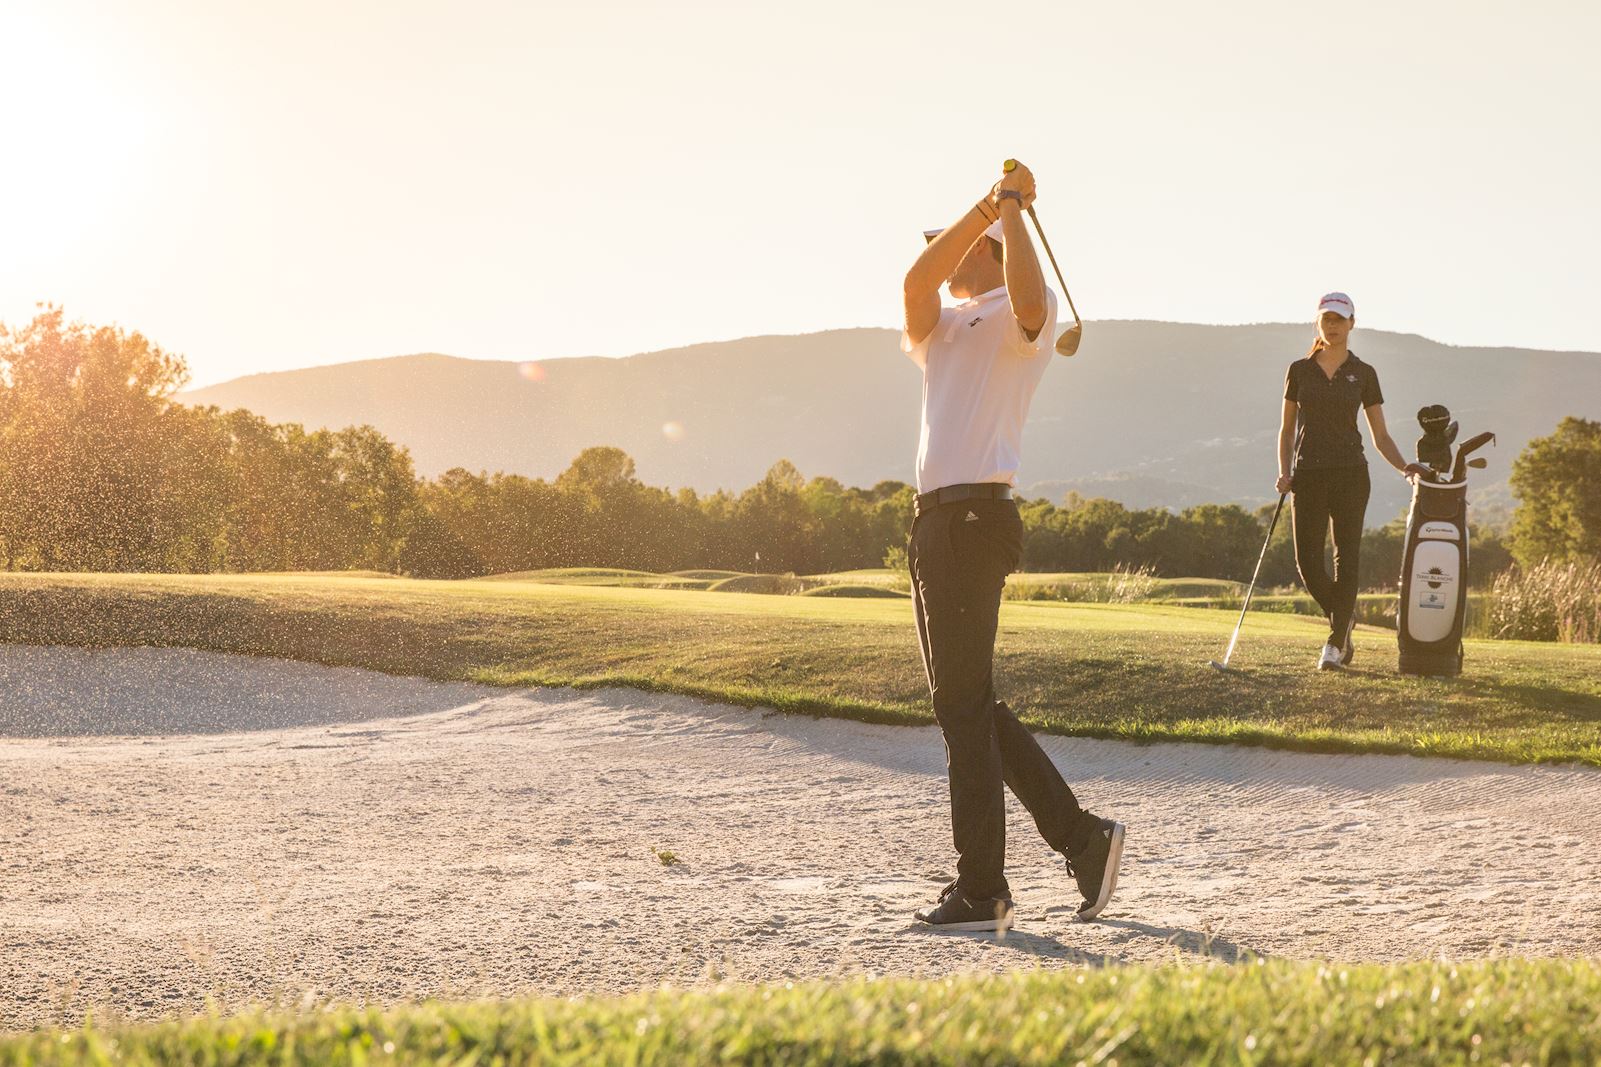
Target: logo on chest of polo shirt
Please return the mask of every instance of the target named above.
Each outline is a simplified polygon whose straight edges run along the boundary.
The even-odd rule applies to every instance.
[[[983,320],[983,316],[979,315],[972,319],[968,324],[970,328],[976,325]]]
[[[1346,375],[1346,380],[1351,383],[1357,382],[1357,377],[1353,374]]]

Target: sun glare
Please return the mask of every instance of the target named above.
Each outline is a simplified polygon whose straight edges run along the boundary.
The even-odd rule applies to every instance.
[[[39,16],[8,12],[4,53],[0,63],[0,136],[20,153],[0,173],[0,228],[12,253],[32,260],[64,253],[69,245],[114,213],[128,175],[141,169],[148,124],[135,87],[115,84],[115,72],[105,70],[100,57]]]

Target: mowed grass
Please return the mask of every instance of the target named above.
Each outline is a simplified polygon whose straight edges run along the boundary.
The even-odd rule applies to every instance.
[[[384,1064],[629,1065],[686,1064],[1073,1065],[1273,1064],[1298,1065],[1588,1064],[1601,1060],[1601,967],[1592,961],[1504,960],[1468,964],[1326,965],[1269,961],[1232,967],[1188,966],[1041,971],[931,981],[867,980],[698,991],[664,990],[621,999],[430,1003],[395,1008],[208,1017],[139,1026],[103,1026],[0,1037],[0,1067],[52,1067],[59,1064]]]
[[[456,582],[328,576],[12,575],[0,576],[0,641],[37,644],[183,646],[502,685],[633,686],[789,711],[897,722],[932,721],[910,605],[906,600],[781,596],[499,581]],[[1232,742],[1323,751],[1381,751],[1504,760],[1601,762],[1601,647],[1470,640],[1465,676],[1455,681],[1398,677],[1394,632],[1358,629],[1356,664],[1344,673],[1312,669],[1325,632],[1317,619],[1252,612],[1228,675],[1206,666],[1223,652],[1237,613],[1153,604],[1003,603],[997,653],[998,691],[1031,726],[1051,732],[1142,740]]]

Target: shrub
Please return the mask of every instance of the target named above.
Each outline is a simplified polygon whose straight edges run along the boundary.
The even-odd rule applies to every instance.
[[[1594,561],[1561,563],[1545,560],[1531,567],[1513,567],[1497,577],[1493,586],[1491,612],[1491,630],[1495,637],[1573,643],[1593,643],[1601,641],[1601,562]]]

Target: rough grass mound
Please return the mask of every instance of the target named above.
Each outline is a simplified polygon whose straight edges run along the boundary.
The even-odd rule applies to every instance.
[[[716,581],[706,588],[711,592],[737,592],[776,595],[795,595],[800,594],[810,587],[809,583],[793,575],[759,574],[747,574]]]
[[[883,586],[860,584],[841,584],[824,585],[802,591],[799,595],[817,597],[850,597],[907,598],[910,594]]]
[[[517,581],[570,586],[580,585],[647,588],[704,589],[709,583],[708,579],[617,568],[550,568],[540,570],[512,572],[490,576],[475,580],[499,582]]]
[[[605,579],[659,577],[652,572],[619,568],[583,567],[566,568],[547,568],[503,573],[486,576],[477,580],[490,581],[514,580],[521,581]]]

